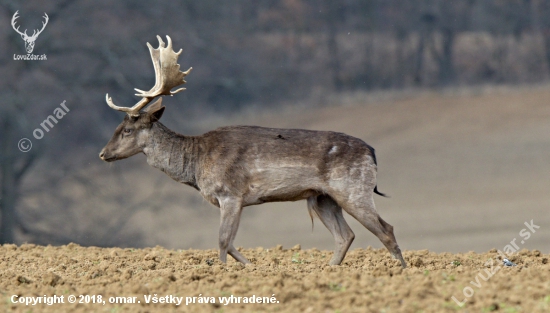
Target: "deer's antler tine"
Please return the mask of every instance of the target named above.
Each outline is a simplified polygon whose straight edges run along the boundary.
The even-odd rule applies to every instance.
[[[118,111],[124,112],[131,116],[139,116],[139,110],[149,103],[152,99],[150,98],[144,98],[137,103],[137,104],[130,108],[131,107],[120,107],[114,104],[111,97],[109,97],[107,93],[106,96],[106,101],[109,106],[110,107]]]
[[[178,57],[183,51],[183,50],[181,47],[180,50],[177,52],[176,53],[172,47],[172,38],[169,37],[171,36],[166,35],[166,39],[168,40],[168,46],[167,44],[166,49],[168,49],[172,51],[174,51],[174,52]]]
[[[171,96],[181,91],[186,90],[186,88],[180,88],[174,91],[169,92],[171,93]]]
[[[106,101],[110,108],[111,107],[113,109],[124,112],[128,112],[130,108],[124,107],[120,107],[114,104],[111,97],[110,98],[107,92],[106,97]]]
[[[166,49],[172,50],[173,51],[172,45],[172,41],[169,35],[165,36],[167,37],[167,43],[168,41]],[[178,56],[182,53],[183,49],[181,47],[180,50],[177,52],[173,52]]]
[[[159,50],[162,46],[163,49],[165,47],[165,43],[159,35],[156,36],[159,42]],[[170,39],[169,42],[171,43]],[[168,35],[167,37],[169,38]]]
[[[160,60],[160,48],[164,43],[158,35],[157,37],[159,40],[159,49],[154,49],[149,42],[147,43],[154,68],[155,76],[155,84],[150,91],[144,91],[136,88],[134,89],[140,93],[134,95],[141,97],[149,97],[152,95],[152,91],[159,89],[161,85],[161,80],[160,73],[161,75]]]
[[[182,53],[183,49],[181,47],[180,50],[177,52],[175,52],[172,47],[172,42],[171,38],[167,35],[168,45],[167,49],[169,49],[175,53],[178,58],[181,53]]]

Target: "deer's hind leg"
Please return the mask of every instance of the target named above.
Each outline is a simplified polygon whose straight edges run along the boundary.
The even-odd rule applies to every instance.
[[[393,230],[393,226],[383,220],[376,211],[372,191],[363,192],[360,197],[352,196],[338,198],[338,202],[345,211],[351,215],[357,220],[380,240],[392,255],[392,256],[400,261],[403,268],[406,268],[406,263],[403,258],[395,237]]]
[[[308,198],[308,209],[311,216],[315,215],[319,217],[321,221],[333,235],[335,242],[335,249],[334,254],[329,263],[331,265],[339,265],[342,261],[355,237],[353,232],[346,222],[342,213],[342,208],[330,197],[326,195],[321,195],[319,196],[315,196]]]
[[[236,236],[239,225],[242,209],[241,200],[234,198],[227,198],[220,202],[220,208],[221,214],[219,236],[220,260],[224,263],[226,263],[228,254],[238,261],[244,264],[250,263],[250,261],[243,256],[233,245],[233,242]]]

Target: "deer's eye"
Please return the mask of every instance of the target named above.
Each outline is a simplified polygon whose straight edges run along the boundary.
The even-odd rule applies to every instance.
[[[132,133],[133,131],[133,129],[125,128],[123,131],[124,135],[128,135]]]

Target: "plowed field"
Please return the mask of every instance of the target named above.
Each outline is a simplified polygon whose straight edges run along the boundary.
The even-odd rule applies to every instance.
[[[0,291],[3,295],[2,310],[9,312],[270,312],[550,312],[550,256],[537,250],[522,250],[508,257],[518,266],[504,267],[496,249],[483,253],[435,253],[424,250],[403,252],[409,267],[403,270],[397,261],[392,259],[385,249],[357,249],[350,251],[341,266],[327,266],[332,252],[313,249],[301,250],[299,246],[247,249],[240,250],[254,263],[246,267],[231,260],[226,265],[218,262],[216,250],[170,250],[160,247],[143,249],[82,247],[75,244],[56,247],[25,244],[20,246],[8,245],[0,246]],[[55,296],[58,303],[46,304]]]

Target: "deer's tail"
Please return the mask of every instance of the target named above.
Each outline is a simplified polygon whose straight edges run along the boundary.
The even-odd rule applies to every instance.
[[[376,157],[375,150],[374,148],[368,145],[367,145],[368,147],[374,163],[377,167],[377,161]],[[385,194],[378,191],[377,186],[377,184],[374,188],[374,193],[375,193],[381,196],[386,197],[390,197]]]
[[[381,196],[386,197],[390,197],[386,195],[387,194],[382,193],[377,190],[377,184],[374,189],[374,193],[375,193]]]

